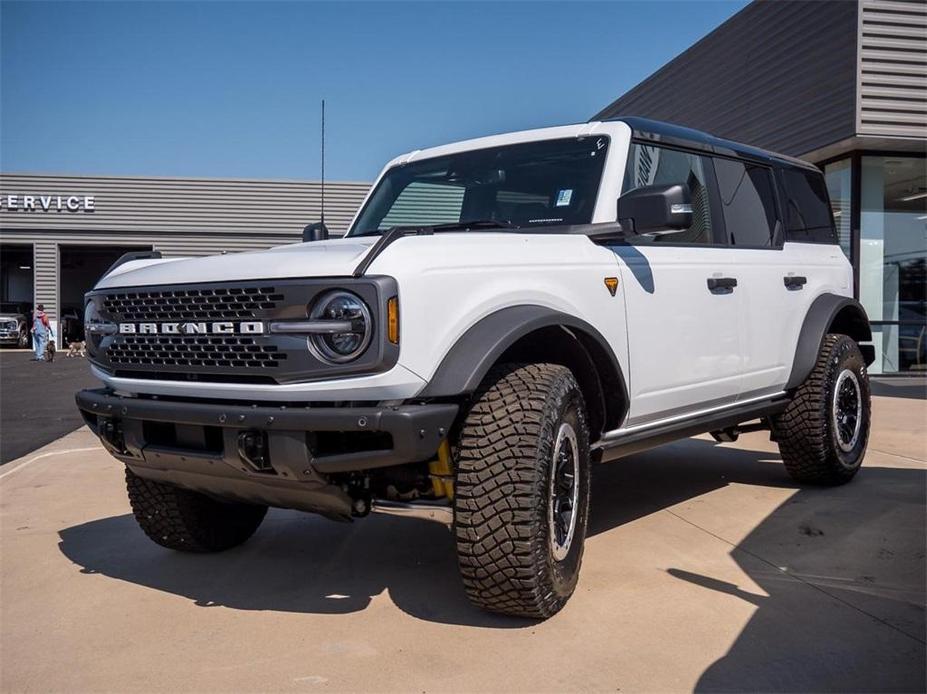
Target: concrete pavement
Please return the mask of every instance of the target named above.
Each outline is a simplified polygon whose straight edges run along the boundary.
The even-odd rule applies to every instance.
[[[925,684],[925,490],[927,486],[927,405],[923,400],[875,398],[874,430],[866,465],[853,483],[836,489],[798,489],[786,477],[775,448],[761,432],[721,446],[698,437],[595,469],[591,528],[578,592],[564,611],[544,624],[489,616],[468,606],[459,583],[450,534],[437,524],[384,516],[341,525],[295,512],[273,511],[248,545],[214,556],[192,556],[169,552],[147,541],[129,514],[120,465],[102,452],[85,428],[0,469],[0,690],[13,691],[595,691],[778,690],[923,691]]]

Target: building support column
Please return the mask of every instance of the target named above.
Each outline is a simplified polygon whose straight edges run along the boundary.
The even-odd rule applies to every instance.
[[[59,276],[59,245],[53,241],[35,241],[34,246],[34,263],[33,267],[34,295],[34,303],[44,305],[59,347],[60,343],[58,296]]]

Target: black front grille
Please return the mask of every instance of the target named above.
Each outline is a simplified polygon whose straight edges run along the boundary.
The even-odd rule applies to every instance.
[[[194,319],[229,320],[255,318],[261,313],[272,311],[285,299],[273,286],[225,287],[154,291],[133,291],[106,295],[103,300],[103,309],[116,320],[133,321],[189,320]]]
[[[394,279],[386,277],[356,278],[280,278],[187,284],[123,287],[91,291],[88,295],[103,322],[113,324],[131,323],[135,332],[99,332],[88,334],[88,354],[96,367],[116,377],[176,381],[247,383],[294,383],[385,371],[398,361],[398,347],[387,341],[383,330],[378,329],[366,352],[350,364],[336,365],[322,361],[309,349],[306,335],[273,333],[268,327],[276,321],[304,320],[319,297],[336,286],[355,292],[372,310],[375,327],[381,325],[377,317],[385,315],[387,299],[399,293]],[[203,332],[188,333],[184,323],[206,324]],[[254,325],[245,327],[241,324],[252,321],[263,326],[263,332]],[[218,327],[213,323],[232,323]]]
[[[254,338],[233,336],[194,336],[136,335],[134,336],[117,336],[106,352],[113,366],[137,368],[152,365],[160,366],[277,368],[288,356],[275,345],[259,344]]]

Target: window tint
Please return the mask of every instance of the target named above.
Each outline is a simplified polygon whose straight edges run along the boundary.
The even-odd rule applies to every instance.
[[[782,169],[782,176],[785,190],[788,239],[798,241],[836,243],[833,218],[829,205],[826,184],[823,176],[817,172],[800,169]]]
[[[771,170],[763,166],[726,159],[715,159],[714,163],[726,230],[731,246],[766,247],[772,246],[776,227],[777,215]]]
[[[687,185],[690,193],[693,213],[692,226],[688,229],[673,233],[659,235],[652,239],[654,243],[712,243],[711,213],[704,158],[695,154],[659,147],[634,143],[629,152],[622,193],[645,186],[681,184]]]
[[[609,142],[607,137],[597,136],[537,141],[469,151],[414,161],[392,167],[378,183],[351,231],[351,235],[374,234],[393,226],[424,226],[472,221],[490,221],[509,222],[527,230],[534,226],[586,224],[592,220]]]

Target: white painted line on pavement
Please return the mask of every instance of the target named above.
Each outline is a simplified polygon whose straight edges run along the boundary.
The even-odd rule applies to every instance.
[[[871,448],[870,450],[879,454],[893,457],[912,462],[921,463],[927,463],[927,460],[912,457]]]
[[[0,480],[38,460],[57,455],[80,452],[85,452],[97,450],[103,450],[101,446],[94,446],[92,447],[87,447],[63,450],[61,451],[50,451],[36,456],[25,461],[11,469],[0,474]]]

